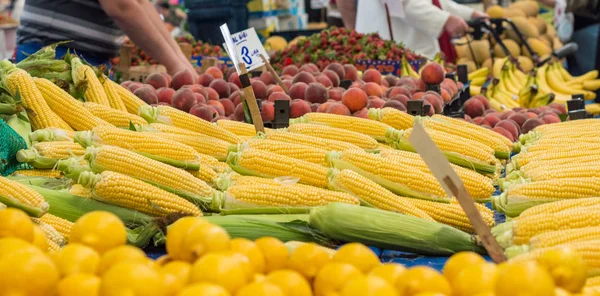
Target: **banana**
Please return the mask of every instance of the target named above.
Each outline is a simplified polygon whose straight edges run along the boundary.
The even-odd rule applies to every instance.
[[[596,103],[591,103],[593,104],[589,104],[585,105],[585,108],[586,112],[596,115],[600,114],[600,104]]]
[[[476,78],[487,77],[489,73],[489,69],[487,68],[481,68],[468,74],[468,80],[472,80]]]
[[[473,96],[481,94],[481,87],[479,86],[475,86],[473,85],[469,87],[470,91],[470,95]]]
[[[513,94],[517,94],[519,91],[520,87],[513,84],[512,82],[508,76],[508,73],[505,69],[501,76],[501,83],[504,83],[504,89],[508,91],[509,93]]]
[[[507,58],[502,58],[494,60],[494,61],[492,69],[493,71],[493,76],[499,78],[501,74],[502,69],[506,62]]]
[[[518,89],[520,89],[524,86],[525,80],[526,79],[520,80],[514,75],[514,72],[510,67],[507,71],[507,77],[510,81],[512,85],[513,85]]]
[[[567,80],[564,80],[562,74],[559,69],[558,64],[559,63],[554,63],[550,65],[551,72],[552,70],[555,76],[555,77],[561,84],[567,82]]]
[[[531,87],[525,87],[521,89],[518,95],[518,104],[522,107],[529,108],[530,103],[531,99],[534,94]]]
[[[522,72],[521,70],[517,69],[516,65],[514,64],[513,63],[512,72],[513,76],[517,78],[519,81],[523,81],[526,80],[528,75]]]
[[[592,70],[580,76],[574,77],[573,78],[570,82],[577,81],[582,82],[588,80],[593,80],[598,78],[598,70]]]
[[[537,93],[533,98],[530,103],[530,108],[534,108],[547,105],[554,100],[555,96],[555,95],[551,93],[545,94],[541,94]]]
[[[595,79],[593,80],[587,80],[582,82],[583,89],[590,91],[595,91],[599,89],[600,89],[600,79]]]
[[[490,107],[496,111],[503,111],[509,109],[509,108],[502,104],[496,99],[494,98],[490,98],[489,101]]]
[[[487,78],[488,77],[477,77],[473,79],[471,79],[471,85],[481,86],[486,82]]]
[[[576,94],[583,94],[585,100],[591,100],[595,99],[596,95],[592,92],[574,88],[566,85],[558,79],[557,75],[561,75],[554,69],[548,68],[546,71],[546,77],[548,84],[554,92],[558,95],[564,94],[568,96]]]
[[[561,64],[558,68],[560,73],[563,78],[564,81],[568,82],[574,79],[562,65]]]

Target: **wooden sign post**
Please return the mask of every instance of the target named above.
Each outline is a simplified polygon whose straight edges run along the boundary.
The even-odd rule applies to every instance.
[[[472,225],[488,253],[495,263],[500,263],[507,260],[503,250],[492,234],[490,229],[481,216],[472,198],[467,191],[462,181],[450,165],[447,159],[431,139],[421,124],[415,124],[409,139],[413,146],[420,155],[446,192],[449,197],[456,197],[459,203],[467,215]]]
[[[242,90],[245,96],[240,99],[244,99],[248,107],[252,121],[255,127],[256,132],[264,132],[264,126],[258,105],[252,87],[245,64],[243,63],[239,63],[240,73],[239,78],[242,86]]]
[[[290,91],[289,90],[285,84],[284,84],[279,76],[270,63],[266,58],[264,55],[260,54],[260,57],[264,63],[267,69],[273,76],[278,85],[283,89],[286,94]]]

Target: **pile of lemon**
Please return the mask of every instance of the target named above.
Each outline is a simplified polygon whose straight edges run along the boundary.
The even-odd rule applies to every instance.
[[[473,295],[484,296],[525,295],[569,295],[580,291],[586,280],[586,271],[581,259],[567,249],[541,257],[537,262],[511,262],[498,265],[487,262],[476,253],[462,252],[451,257],[441,273],[429,267],[421,266],[409,268],[393,263],[381,263],[377,255],[364,245],[355,243],[346,244],[335,252],[312,243],[303,244],[292,250],[279,240],[267,236],[253,241],[245,239],[231,239],[225,230],[200,218],[184,217],[169,227],[167,235],[167,254],[157,260],[150,260],[141,249],[126,245],[126,233],[124,224],[113,214],[105,212],[94,212],[84,215],[74,224],[67,245],[57,251],[44,252],[48,247],[27,215],[17,209],[2,210],[0,222],[0,295],[117,296],[164,296],[168,295],[189,296],[195,295],[212,296],[311,296],[450,296]]]

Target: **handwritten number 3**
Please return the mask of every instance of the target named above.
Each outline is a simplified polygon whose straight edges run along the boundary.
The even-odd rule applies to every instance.
[[[250,56],[249,55],[249,49],[245,46],[243,46],[241,52],[243,61],[247,64],[250,65],[252,64],[252,60]]]

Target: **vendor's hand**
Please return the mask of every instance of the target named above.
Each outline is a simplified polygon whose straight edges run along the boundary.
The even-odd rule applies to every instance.
[[[455,38],[463,36],[466,31],[467,31],[468,27],[467,23],[461,18],[457,16],[451,15],[450,15],[447,20],[444,26],[444,30],[449,33],[451,37]]]
[[[471,19],[484,18],[489,18],[489,15],[486,13],[481,11],[475,10],[474,10],[471,16]]]

